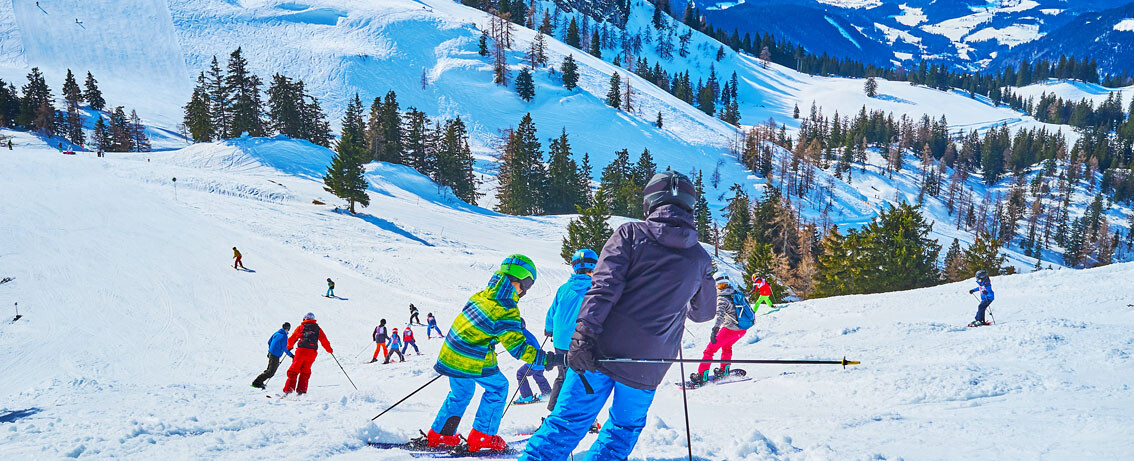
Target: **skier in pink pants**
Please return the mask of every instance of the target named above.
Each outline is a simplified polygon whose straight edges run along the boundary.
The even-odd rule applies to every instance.
[[[710,342],[706,347],[698,371],[690,376],[691,382],[698,385],[703,384],[710,380],[710,363],[717,351],[721,351],[721,360],[727,361],[732,358],[732,346],[744,336],[747,331],[739,326],[736,297],[738,293],[743,303],[743,294],[734,289],[726,273],[722,271],[714,274],[717,290],[717,312],[716,323],[713,329]],[[726,362],[713,371],[717,378],[728,375],[730,371],[730,364]],[[742,308],[751,310],[746,303]]]

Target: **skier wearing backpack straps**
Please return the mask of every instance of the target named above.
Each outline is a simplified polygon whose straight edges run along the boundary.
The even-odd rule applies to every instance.
[[[732,358],[732,346],[744,336],[747,330],[752,325],[754,314],[743,294],[734,288],[726,272],[718,271],[714,276],[717,292],[717,313],[716,322],[712,330],[710,341],[703,353],[702,362],[699,366],[698,371],[690,376],[691,382],[697,385],[703,384],[710,379],[710,363],[717,351],[721,351],[721,360],[727,361]],[[728,375],[730,371],[730,364],[724,361],[715,371],[715,375],[719,378]]]
[[[320,344],[329,353],[334,353],[325,334],[316,322],[314,314],[309,312],[304,317],[302,322],[289,337],[287,343],[287,349],[297,348],[292,363],[287,372],[287,379],[283,392],[285,396],[294,390],[301,395],[306,393],[311,372],[311,367],[318,354],[318,348]]]

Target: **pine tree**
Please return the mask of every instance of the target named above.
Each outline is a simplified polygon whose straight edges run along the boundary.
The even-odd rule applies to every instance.
[[[450,187],[456,196],[467,203],[475,205],[479,196],[477,189],[477,181],[473,168],[474,161],[468,142],[468,133],[464,123],[459,117],[447,123],[438,149],[437,162],[436,182],[441,185]]]
[[[78,105],[83,99],[82,92],[73,75],[70,69],[67,69],[67,73],[65,79],[62,89],[64,98],[67,104],[72,105]]]
[[[13,127],[18,117],[20,108],[20,99],[16,89],[13,85],[7,84],[0,78],[0,127]]]
[[[344,123],[344,128],[336,149],[336,153],[323,179],[325,185],[324,189],[340,198],[348,201],[350,214],[354,214],[356,202],[364,207],[369,206],[369,198],[367,194],[368,183],[364,176],[363,158],[366,154],[364,141],[358,137],[355,130],[346,128]]]
[[[870,98],[875,98],[878,94],[878,83],[875,77],[871,76],[866,79],[864,85],[864,91],[866,96]]]
[[[716,112],[715,105],[715,98],[711,85],[707,85],[699,90],[697,100],[699,109],[711,116]]]
[[[547,177],[542,162],[541,146],[536,135],[536,129],[530,114],[525,114],[518,127],[507,135],[504,151],[499,156],[500,163],[498,177],[499,183],[496,194],[498,202],[496,209],[503,213],[518,215],[533,215],[542,213],[545,205]]]
[[[232,93],[231,120],[231,125],[228,131],[228,137],[233,138],[239,137],[246,133],[250,136],[264,136],[263,118],[262,120],[263,106],[260,93],[261,80],[247,69],[247,61],[242,55],[242,51],[240,47],[231,53],[225,78],[225,85]]]
[[[353,141],[357,142],[362,140],[362,133],[364,132],[366,124],[362,111],[362,103],[357,92],[352,99],[350,99],[346,108],[342,122],[342,137],[349,133]],[[348,146],[352,148],[355,146]]]
[[[573,15],[567,29],[564,42],[569,45],[576,48],[580,48],[581,41],[579,28]]]
[[[569,54],[564,60],[560,68],[563,83],[565,88],[572,91],[577,85],[579,76],[578,73],[578,67],[572,55]]]
[[[302,137],[302,116],[301,107],[304,95],[298,91],[297,85],[289,78],[277,73],[272,76],[272,82],[267,91],[268,97],[268,129],[288,137],[297,139]]]
[[[516,91],[520,98],[526,102],[530,102],[535,96],[535,88],[531,72],[526,68],[521,70],[516,79]]]
[[[426,176],[434,177],[437,162],[432,153],[429,129],[430,122],[428,116],[415,108],[411,107],[404,120],[402,132],[402,145],[404,149],[402,160],[409,166]]]
[[[119,152],[130,152],[135,150],[134,142],[134,135],[130,121],[126,115],[122,106],[117,106],[111,113],[109,127],[110,135],[112,143],[112,148],[107,150]]]
[[[660,110],[657,114],[657,116],[655,124],[658,129],[661,129],[663,126],[663,122],[662,113]]]
[[[750,237],[745,240],[739,253],[742,263],[745,285],[755,276],[763,278],[769,284],[773,294],[773,302],[775,302],[777,293],[782,296],[786,291],[784,286],[775,275],[776,256],[770,244],[762,244]],[[744,291],[752,294],[753,301],[759,294],[749,286],[746,286]]]
[[[488,36],[486,32],[482,31],[478,41],[478,54],[483,57],[488,55],[489,50],[487,44]]]
[[[851,249],[858,246],[859,237],[856,231],[851,230],[845,238],[834,225],[820,243],[822,250],[818,257],[817,275],[815,282],[815,290],[812,294],[812,298],[844,295],[858,292],[856,281],[860,272],[863,268],[853,258]]]
[[[375,98],[371,106],[366,136],[371,159],[392,163],[401,163],[405,151],[403,143],[402,122],[399,105],[395,92],[391,90],[385,95],[385,99]]]
[[[104,109],[106,103],[100,90],[97,85],[97,81],[89,71],[88,71],[85,82],[85,91],[83,96],[92,110],[99,111]]]
[[[973,277],[978,270],[986,270],[990,276],[1014,273],[1014,268],[1004,265],[1008,257],[1000,252],[1000,242],[983,232],[977,235],[973,243],[963,253],[961,257],[961,266],[957,275],[957,281]]]
[[[597,27],[592,33],[590,41],[590,45],[589,54],[597,58],[602,58],[601,47],[601,43]]]
[[[610,107],[619,108],[621,104],[621,81],[618,72],[613,72],[609,82],[610,83],[607,95],[606,102]]]
[[[225,82],[226,78],[215,56],[213,56],[207,75],[207,87],[211,103],[212,125],[219,138],[228,138],[231,126],[230,112],[232,103],[230,99],[231,93]]]
[[[605,191],[601,187],[596,194],[593,205],[588,208],[576,207],[576,211],[580,215],[577,219],[573,219],[568,223],[567,234],[562,240],[561,257],[569,263],[574,252],[583,248],[589,248],[597,252],[601,251],[613,233],[613,229],[609,225],[610,214],[606,207]]]
[[[904,202],[888,210],[884,210],[863,230],[862,264],[866,267],[879,269],[863,272],[860,282],[865,293],[870,293],[902,290],[932,286],[939,281],[937,261],[941,246],[929,236],[933,226],[922,215],[919,207]]]
[[[83,130],[83,124],[77,101],[74,104],[69,102],[64,120],[65,131],[64,132],[66,138],[70,143],[81,146],[85,143],[85,134]]]
[[[726,209],[727,221],[724,229],[725,235],[721,248],[730,251],[740,251],[748,238],[752,225],[752,217],[749,198],[743,187],[737,183],[729,188],[735,194],[729,201]]]
[[[108,126],[103,117],[98,116],[95,123],[92,138],[93,143],[100,149],[104,151],[114,151],[114,143]]]
[[[526,57],[528,61],[529,67],[533,71],[537,68],[546,64],[547,64],[548,58],[546,54],[546,41],[543,33],[538,31],[531,43]]]
[[[56,133],[54,99],[51,91],[38,67],[33,67],[27,75],[28,83],[22,87],[22,95],[20,109],[17,119],[17,124],[29,130],[35,130],[46,136],[51,136]]]
[[[577,207],[587,205],[585,192],[581,191],[579,187],[582,181],[579,177],[579,167],[571,157],[570,146],[565,128],[559,137],[552,140],[549,146],[548,173],[548,185],[547,214],[568,214],[576,211]]]
[[[211,115],[211,105],[204,73],[198,75],[197,83],[190,100],[184,107],[184,125],[189,131],[191,138],[194,142],[209,142],[215,139],[216,133],[213,124],[213,119]]]
[[[608,208],[611,214],[626,217],[641,217],[641,187],[634,184],[633,175],[633,168],[630,163],[628,150],[623,149],[615,153],[615,158],[603,169],[600,182],[600,187],[606,190],[604,196],[608,202]]]
[[[147,134],[146,135],[144,125],[134,109],[132,110],[130,116],[130,131],[132,147],[135,152],[147,152],[151,151],[151,144]]]
[[[712,238],[711,231],[712,213],[704,194],[703,175],[699,170],[694,184],[697,197],[694,208],[694,219],[695,227],[698,233],[699,241],[706,243],[712,243]]]
[[[945,257],[943,274],[945,281],[952,282],[960,281],[969,277],[965,274],[964,257],[958,239],[955,237],[947,252]]]

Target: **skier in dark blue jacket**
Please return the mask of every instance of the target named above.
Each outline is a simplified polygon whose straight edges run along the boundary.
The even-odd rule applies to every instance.
[[[988,274],[985,270],[979,270],[976,274],[977,287],[970,290],[969,293],[973,293],[980,292],[980,303],[976,315],[975,320],[968,325],[970,327],[976,327],[990,324],[984,319],[986,311],[990,304],[994,301],[995,297]]]
[[[584,460],[624,460],[630,455],[646,422],[647,411],[671,364],[617,363],[600,361],[611,358],[672,358],[677,357],[686,318],[701,323],[714,319],[716,294],[710,257],[698,242],[692,212],[696,195],[693,184],[683,174],[667,171],[652,177],[644,190],[645,221],[622,224],[606,243],[601,252],[590,288],[583,301],[566,362],[573,372],[568,373],[554,409],[528,443],[520,459],[561,461],[567,459],[613,392],[613,399],[608,419]],[[588,383],[594,393],[586,392]]]
[[[280,330],[276,331],[268,340],[268,358],[269,360],[268,367],[259,375],[255,379],[251,386],[261,389],[266,389],[265,382],[274,376],[284,353],[290,357],[295,356],[287,348],[288,333],[291,327],[290,323],[284,322]]]

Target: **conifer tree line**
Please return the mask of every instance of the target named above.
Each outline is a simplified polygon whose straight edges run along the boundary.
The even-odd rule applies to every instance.
[[[295,80],[279,74],[273,75],[266,92],[268,99],[265,107],[261,90],[264,82],[248,68],[248,63],[239,47],[230,54],[226,67],[222,68],[216,56],[212,58],[209,68],[198,75],[196,84],[190,99],[184,107],[183,127],[194,142],[210,142],[215,140],[237,138],[246,133],[250,136],[262,136],[280,134],[297,139],[304,139],[321,146],[329,146],[331,139],[330,124],[317,99],[308,93],[303,80]]]
[[[33,67],[27,75],[27,82],[19,90],[12,84],[0,80],[0,127],[20,129],[36,132],[45,137],[57,136],[76,146],[119,152],[148,152],[151,147],[141,119],[133,109],[127,114],[123,106],[109,108],[94,76],[87,71],[83,86],[79,85],[74,74],[68,69],[62,88],[64,110],[56,109],[54,95],[39,67]],[[96,112],[96,119],[89,136],[86,129],[81,107],[85,103],[88,109]]]
[[[364,201],[366,184],[362,177],[364,164],[375,161],[406,165],[429,177],[440,186],[449,187],[457,198],[474,205],[480,196],[477,190],[478,181],[473,168],[474,160],[468,140],[469,136],[467,126],[460,117],[449,120],[431,120],[429,116],[414,107],[409,107],[404,113],[400,108],[395,91],[388,91],[385,96],[374,98],[367,113],[359,96],[355,95],[348,104],[342,122],[342,132],[336,146],[336,155],[325,179],[328,189],[340,197],[367,206]]]

